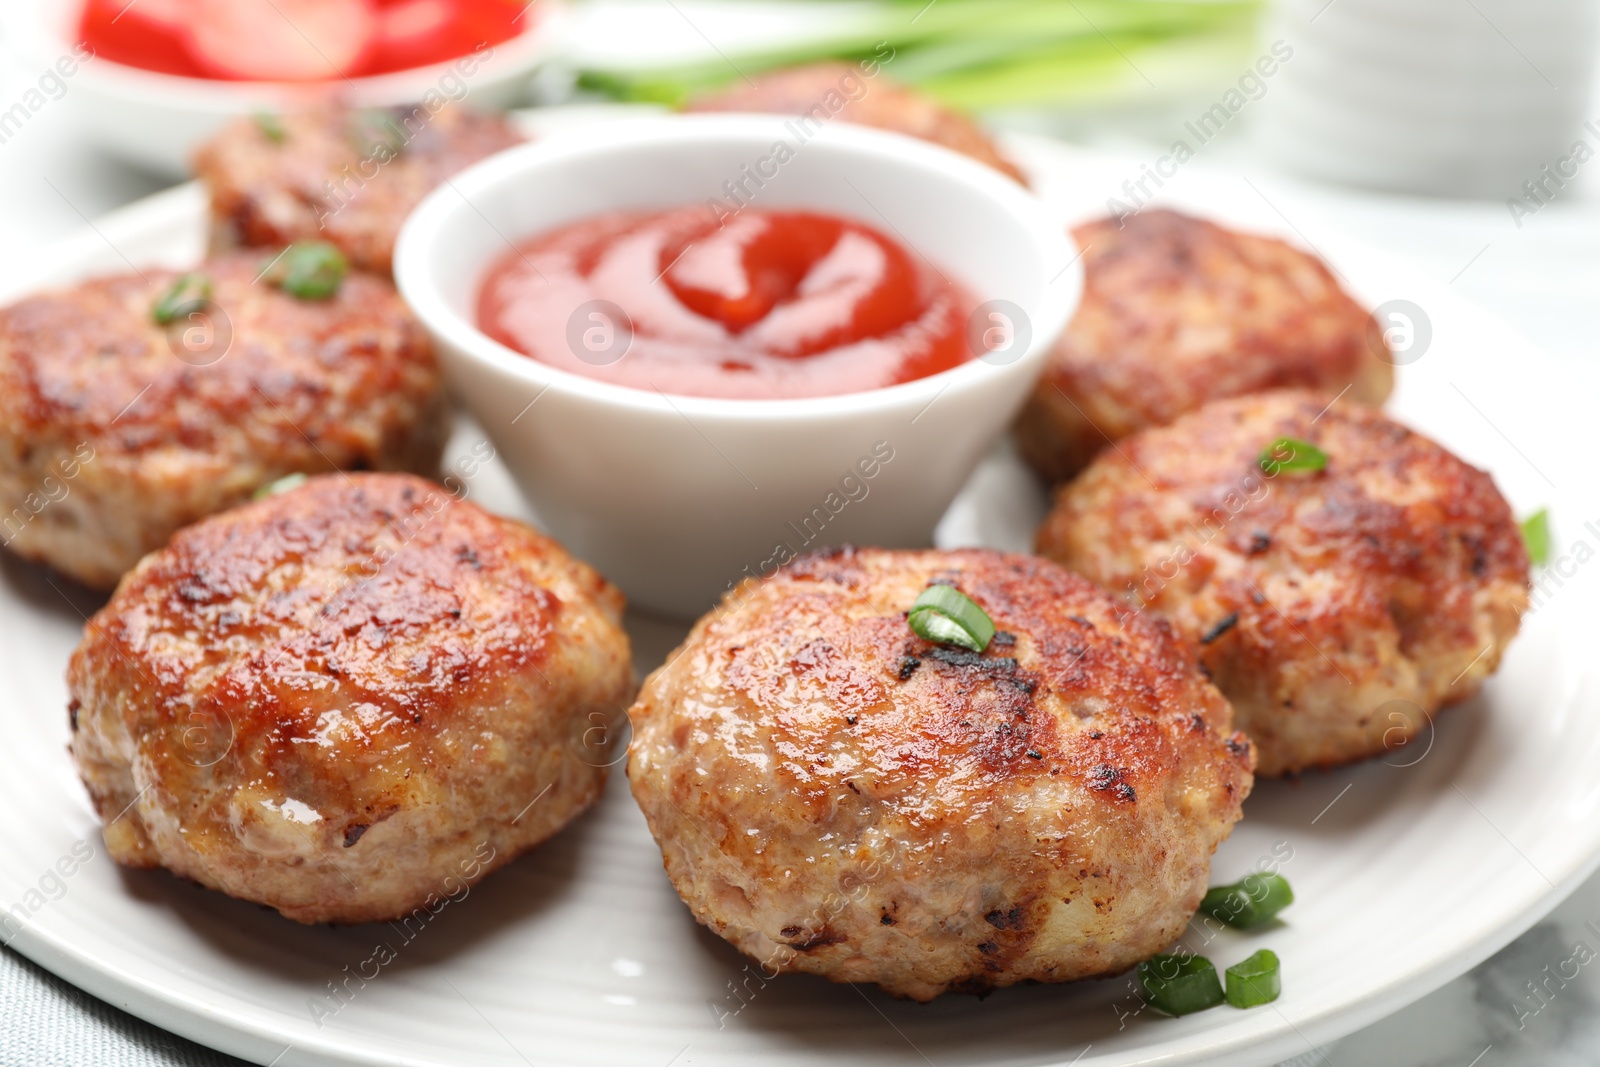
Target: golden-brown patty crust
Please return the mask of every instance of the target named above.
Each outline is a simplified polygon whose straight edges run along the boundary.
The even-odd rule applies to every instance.
[[[281,245],[304,239],[323,239],[338,245],[355,265],[380,273],[390,272],[395,239],[405,218],[427,193],[472,163],[525,139],[504,117],[451,105],[433,112],[419,105],[389,109],[328,108],[265,118],[239,118],[228,124],[197,152],[193,168],[209,189],[215,240],[221,245]]]
[[[93,280],[0,308],[0,539],[21,555],[50,564],[90,586],[108,589],[143,556],[188,523],[249,499],[257,488],[289,473],[351,468],[435,472],[448,423],[439,372],[427,336],[386,279],[353,271],[329,299],[300,300],[258,278],[270,253],[240,252],[210,259],[196,269],[210,281],[212,307],[162,327],[151,314],[181,272],[163,269]]]
[[[1085,287],[1082,301],[1017,424],[1018,445],[1028,462],[1049,482],[1070,479],[1106,444],[1148,427],[1167,424],[1210,400],[1278,388],[1311,388],[1333,396],[1350,387],[1344,399],[1379,406],[1392,389],[1393,371],[1377,322],[1345,292],[1322,261],[1277,239],[1238,232],[1173,211],[1152,209],[1119,220],[1107,217],[1074,228],[1073,235],[1083,253]]]
[[[648,679],[634,707],[628,775],[675,885],[697,919],[774,971],[807,971],[839,981],[874,982],[896,994],[925,1001],[947,990],[980,991],[1025,980],[1060,981],[1117,973],[1178,937],[1205,892],[1212,853],[1237,819],[1252,782],[1250,745],[1230,730],[1228,705],[1196,669],[1194,649],[1155,617],[1133,617],[1091,584],[1042,559],[983,550],[901,551],[844,548],[801,557],[766,581],[747,581],[696,626],[677,653]],[[988,612],[999,632],[983,655],[927,642],[909,630],[905,612],[930,582],[952,583]]]
[[[1212,403],[1169,426],[1134,435],[1103,454],[1061,494],[1038,537],[1038,550],[1126,598],[1134,608],[1158,610],[1200,646],[1205,667],[1235,708],[1236,724],[1256,742],[1262,776],[1332,765],[1396,749],[1425,727],[1438,708],[1470,696],[1495,669],[1528,604],[1528,560],[1517,522],[1491,478],[1437,444],[1362,406],[1301,391],[1282,391]],[[1259,463],[1264,449],[1284,437],[1312,443],[1329,457],[1323,471],[1268,473]]]
[[[74,757],[102,820],[107,848],[118,863],[161,867],[303,922],[388,920],[427,908],[555,833],[597,798],[605,777],[607,729],[632,691],[620,593],[555,543],[521,524],[489,514],[422,479],[404,475],[336,473],[192,526],[142,562],[93,620],[68,666]]]
[[[992,138],[977,123],[919,91],[893,81],[883,74],[866,77],[857,66],[844,63],[827,62],[769,72],[692,101],[686,110],[706,112],[759,112],[808,116],[815,122],[838,120],[895,132],[932,142],[978,160],[1026,185],[1025,176],[999,149]]]

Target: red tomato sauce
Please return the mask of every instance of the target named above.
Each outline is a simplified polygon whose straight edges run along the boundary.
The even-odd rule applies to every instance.
[[[820,214],[749,210],[721,223],[705,208],[687,208],[661,213],[603,215],[528,240],[492,264],[478,296],[478,324],[488,335],[527,356],[569,372],[640,389],[700,397],[769,399],[828,396],[871,390],[936,374],[969,360],[965,321],[977,301],[896,242],[859,223]]]
[[[526,0],[135,0],[85,0],[78,35],[96,56],[139,69],[190,77],[223,80],[316,82],[395,72],[457,59],[503,42],[527,30],[540,14],[536,3],[525,12]]]

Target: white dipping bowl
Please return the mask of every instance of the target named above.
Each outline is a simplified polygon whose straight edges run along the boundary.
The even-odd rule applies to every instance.
[[[85,133],[108,152],[153,171],[173,175],[188,174],[193,151],[231,118],[263,112],[303,108],[331,99],[360,107],[386,107],[417,103],[430,92],[483,109],[501,109],[521,103],[534,72],[559,44],[569,20],[562,0],[539,0],[525,19],[526,29],[516,37],[491,47],[483,59],[469,56],[443,63],[386,74],[311,83],[248,82],[184,77],[139,69],[97,57],[61,68],[77,67],[65,80],[66,99],[77,115]],[[82,0],[22,0],[10,14],[38,70],[49,69],[73,52]]]
[[[802,141],[794,121],[773,115],[668,116],[604,124],[505,151],[470,168],[424,199],[400,233],[395,259],[397,286],[433,337],[453,390],[478,419],[548,530],[622,588],[636,607],[675,617],[694,617],[740,579],[769,572],[799,552],[845,542],[904,547],[927,546],[939,517],[1022,404],[1082,292],[1081,268],[1065,229],[1029,192],[996,171],[938,146],[893,134],[840,124],[824,126]],[[858,220],[897,240],[982,301],[1009,301],[1015,331],[1009,348],[930,377],[878,390],[812,399],[736,400],[670,395],[615,385],[557,370],[487,338],[475,325],[476,300],[487,269],[516,242],[604,212],[665,210],[723,197],[725,183],[770,154],[781,140],[795,153],[755,194],[754,208],[816,211]]]

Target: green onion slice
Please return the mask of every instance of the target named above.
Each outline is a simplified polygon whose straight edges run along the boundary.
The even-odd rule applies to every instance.
[[[152,319],[158,325],[166,326],[202,310],[211,303],[212,289],[210,280],[205,274],[198,272],[187,272],[177,277],[169,289],[152,307]]]
[[[277,144],[283,144],[287,137],[287,132],[279,115],[268,112],[257,112],[253,117],[254,122],[262,134],[271,142]]]
[[[1236,1008],[1250,1008],[1275,1001],[1281,993],[1281,981],[1279,960],[1275,953],[1267,949],[1261,949],[1245,960],[1226,969],[1226,1001]]]
[[[1293,472],[1314,472],[1323,470],[1329,461],[1328,455],[1312,443],[1291,437],[1279,437],[1263,450],[1258,461],[1261,468],[1272,476],[1282,471]]]
[[[349,269],[347,260],[337,247],[325,241],[295,242],[287,248],[271,271],[274,283],[294,297],[305,300],[326,299],[336,294]]]
[[[956,645],[980,653],[986,649],[995,632],[994,623],[977,604],[952,586],[935,584],[928,587],[916,599],[907,618],[912,630],[920,636],[936,643]]]
[[[292,473],[260,487],[253,492],[252,499],[259,500],[293,490],[304,484],[307,480],[307,475],[303,473]]]
[[[1547,563],[1550,551],[1550,537],[1548,508],[1536,512],[1521,523],[1521,530],[1530,561],[1536,566],[1542,566]]]
[[[1211,1008],[1223,1002],[1225,998],[1223,988],[1213,964],[1206,957],[1184,954],[1156,955],[1138,966],[1138,976],[1149,1003],[1166,1014],[1179,1016]]]
[[[1211,888],[1204,897],[1200,906],[1201,911],[1234,927],[1248,929],[1266,922],[1294,901],[1293,892],[1287,880],[1278,874],[1254,873],[1235,884]]]

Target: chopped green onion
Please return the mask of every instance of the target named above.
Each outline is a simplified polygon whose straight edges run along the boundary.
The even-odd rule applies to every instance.
[[[1550,551],[1550,538],[1548,509],[1541,509],[1521,522],[1521,531],[1530,561],[1536,566],[1542,566],[1547,563]]]
[[[1259,466],[1271,476],[1281,471],[1296,472],[1314,472],[1323,470],[1329,461],[1328,455],[1312,443],[1291,437],[1281,437],[1265,448],[1260,455]]]
[[[202,310],[211,303],[212,290],[209,278],[201,272],[187,272],[177,277],[167,292],[152,306],[152,319],[158,325],[165,326]]]
[[[1201,87],[1233,79],[1252,58],[1262,0],[1203,0],[1197,3],[1154,0],[948,0],[865,0],[859,3],[816,3],[804,29],[781,40],[673,65],[649,65],[621,55],[580,70],[579,87],[620,98],[678,105],[745,75],[831,59],[871,63],[862,72],[869,78],[881,68],[888,78],[911,85],[956,108],[1059,108],[1066,105],[1137,99],[1148,94],[1153,84]]]
[[[970,634],[956,622],[931,609],[924,609],[910,613],[908,622],[913,631],[923,638],[936,643],[955,645],[968,648],[974,651],[982,651]]]
[[[1268,921],[1284,908],[1293,903],[1294,897],[1288,881],[1278,874],[1254,873],[1232,885],[1214,887],[1207,892],[1200,906],[1201,911],[1234,927],[1248,929]]]
[[[252,500],[259,500],[293,490],[304,484],[307,480],[307,475],[303,473],[292,473],[257,488],[252,495]]]
[[[253,117],[255,124],[263,135],[270,141],[276,144],[283,144],[287,137],[287,132],[279,115],[268,112],[258,112]]]
[[[360,111],[354,116],[352,138],[357,150],[364,157],[379,156],[386,152],[388,158],[398,155],[410,140],[405,128],[392,112],[379,108],[372,108]]]
[[[935,584],[926,588],[914,603],[908,617],[908,623],[913,631],[929,641],[960,646],[981,653],[986,649],[995,632],[994,623],[975,602],[951,586]]]
[[[1278,957],[1271,950],[1261,949],[1245,960],[1226,969],[1226,1001],[1236,1008],[1250,1008],[1275,1001],[1281,993],[1281,977]]]
[[[272,282],[294,297],[305,300],[325,299],[335,295],[348,272],[348,264],[344,256],[336,246],[324,241],[303,241],[289,246],[272,269]]]
[[[1152,957],[1139,965],[1138,976],[1150,1004],[1166,1014],[1179,1016],[1211,1008],[1224,1002],[1224,992],[1214,965],[1206,957],[1184,954],[1166,954]]]

